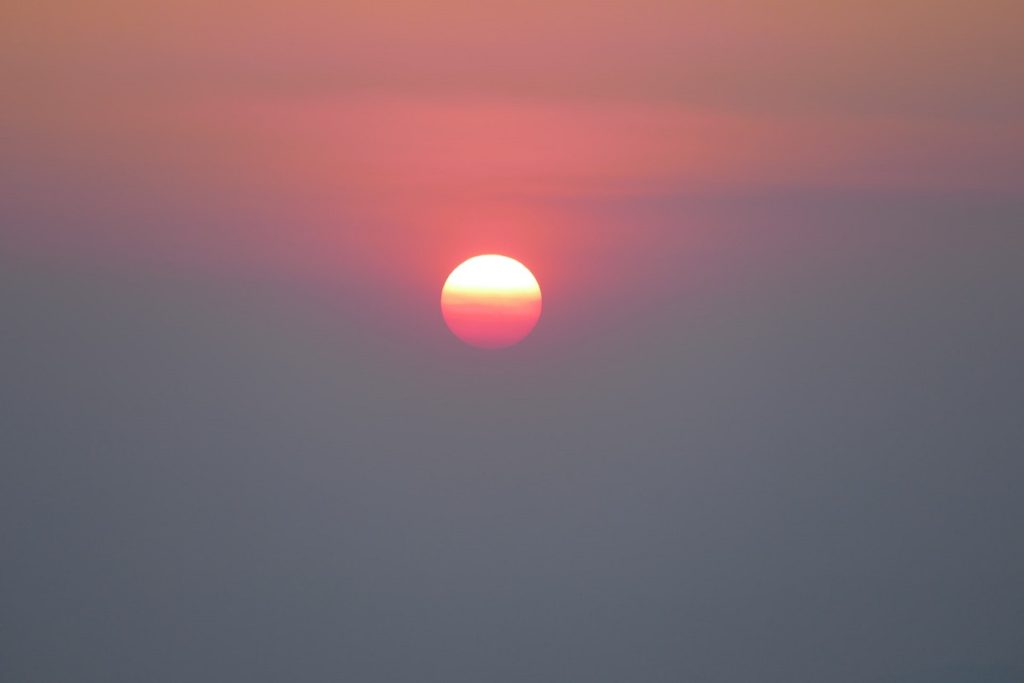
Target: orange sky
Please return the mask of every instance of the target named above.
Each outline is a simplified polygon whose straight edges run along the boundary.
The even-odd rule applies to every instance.
[[[935,116],[1014,116],[1024,97],[1020,93],[1019,2],[988,0],[982,2],[901,0],[843,3],[779,0],[766,2],[652,1],[596,3],[579,0],[490,4],[463,2],[343,2],[258,0],[254,2],[144,2],[22,3],[4,9],[3,44],[9,67],[34,87],[41,79],[84,87],[195,91],[335,94],[363,87],[421,91],[667,99],[700,106],[745,108],[757,111],[807,109],[889,113],[913,110]]]
[[[462,2],[284,2],[264,0],[251,3],[146,2],[24,3],[5,9],[0,28],[0,53],[11,103],[3,115],[17,151],[38,158],[41,146],[71,165],[96,157],[96,144],[111,161],[145,167],[152,156],[170,157],[146,172],[194,174],[178,165],[225,165],[231,173],[287,175],[286,182],[305,185],[324,183],[315,173],[329,173],[341,190],[359,196],[398,185],[428,185],[431,191],[478,192],[488,185],[515,192],[663,191],[736,185],[859,185],[1020,190],[1024,55],[1016,29],[1024,16],[1017,2],[709,2],[532,2],[493,6]]]

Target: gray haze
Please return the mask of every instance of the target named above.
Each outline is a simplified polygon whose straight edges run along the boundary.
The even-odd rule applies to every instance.
[[[662,248],[621,254],[633,297],[576,317],[555,286],[536,334],[515,350],[494,354],[463,348],[442,328],[433,289],[408,305],[412,324],[375,325],[371,313],[336,303],[359,299],[357,289],[320,290],[319,298],[268,278],[255,284],[210,277],[172,266],[131,268],[8,257],[1,262],[0,679],[7,681],[189,681],[417,683],[626,682],[1001,683],[1024,680],[1024,315],[1024,206],[1005,200],[895,200],[873,197],[811,199],[790,196],[730,204],[724,222],[742,226],[706,233],[702,268],[669,233],[696,211],[683,200],[621,200],[587,210],[648,227]],[[389,307],[385,294],[364,307]]]

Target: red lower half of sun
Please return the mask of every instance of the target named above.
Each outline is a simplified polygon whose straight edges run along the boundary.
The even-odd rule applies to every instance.
[[[449,328],[459,339],[473,346],[494,349],[512,346],[527,337],[538,322],[542,307],[540,289],[530,271],[513,259],[495,255],[474,257],[461,265],[449,277],[442,292],[441,305],[444,320]]]
[[[540,300],[514,301],[483,296],[476,299],[464,299],[460,297],[445,298],[442,305],[444,318],[447,325],[454,334],[466,343],[483,348],[501,348],[514,345],[530,334],[540,317]]]

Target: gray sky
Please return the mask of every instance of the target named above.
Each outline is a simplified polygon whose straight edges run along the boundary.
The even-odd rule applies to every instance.
[[[752,213],[793,228],[720,230],[740,277],[700,277],[704,290],[639,305],[612,330],[591,322],[583,341],[552,299],[533,338],[507,353],[473,352],[449,336],[434,307],[422,314],[435,322],[420,338],[380,331],[324,301],[275,283],[247,286],[164,273],[6,261],[3,270],[3,550],[1,667],[9,680],[482,681],[1011,681],[1020,678],[1024,599],[1022,420],[1021,208],[871,203],[871,227],[838,201],[763,205]],[[686,293],[694,278],[652,267],[648,289]],[[686,213],[681,203],[615,207],[653,222]],[[808,243],[796,263],[772,244]]]

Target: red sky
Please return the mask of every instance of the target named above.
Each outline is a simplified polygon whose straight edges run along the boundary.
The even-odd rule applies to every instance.
[[[762,2],[517,3],[492,7],[460,2],[340,3],[259,1],[251,3],[26,3],[4,9],[0,40],[9,104],[2,113],[15,220],[8,221],[6,240],[43,254],[183,264],[224,274],[239,269],[313,280],[373,281],[381,289],[434,290],[450,267],[476,252],[507,251],[527,262],[548,286],[610,287],[620,263],[669,239],[675,246],[698,242],[707,226],[694,219],[655,228],[635,219],[612,219],[599,208],[614,202],[657,202],[664,198],[746,197],[777,193],[871,193],[913,196],[1014,196],[1024,186],[1024,99],[1019,2]]]

